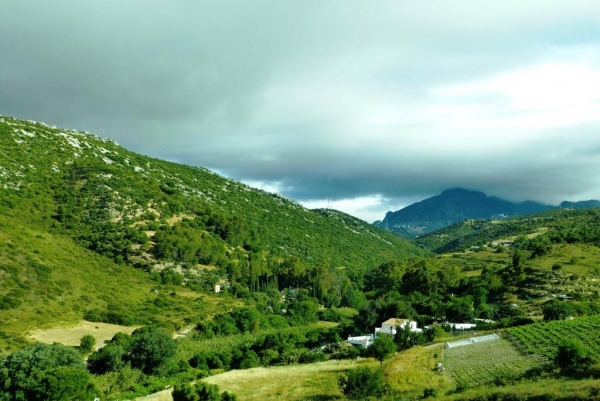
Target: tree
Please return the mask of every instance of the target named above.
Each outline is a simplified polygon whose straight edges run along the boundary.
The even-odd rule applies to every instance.
[[[94,347],[96,342],[95,337],[89,334],[85,335],[81,338],[80,343],[79,349],[85,354],[89,353],[93,348]]]
[[[345,376],[341,376],[338,380],[338,384],[341,391],[348,399],[364,399],[371,396],[379,396],[383,394],[385,389],[383,377],[383,371],[380,369],[375,370],[365,367],[361,367],[350,370]]]
[[[404,264],[400,264],[397,260],[384,263],[379,266],[368,271],[365,275],[365,289],[368,291],[376,291],[387,292],[393,290],[397,290],[400,288],[402,280],[406,267]]]
[[[563,373],[579,375],[585,373],[594,362],[594,358],[590,356],[586,347],[579,340],[573,339],[564,340],[559,346],[554,360],[556,364],[561,370]]]
[[[549,301],[544,304],[543,310],[544,320],[563,320],[571,316],[576,312],[572,305],[567,302],[559,301],[554,299]]]
[[[124,363],[123,359],[125,355],[125,351],[122,346],[116,343],[110,343],[91,354],[87,360],[89,372],[96,374],[104,374],[104,373],[117,371],[123,367]]]
[[[531,258],[533,258],[546,255],[552,250],[552,245],[546,235],[541,235],[534,238],[529,241],[529,249],[532,251]]]
[[[343,292],[341,302],[342,306],[347,306],[352,308],[359,309],[363,307],[367,304],[367,300],[363,292],[358,289],[355,283],[347,284],[347,288],[345,292]]]
[[[131,363],[132,367],[142,370],[145,374],[157,374],[168,359],[175,355],[177,344],[170,335],[154,327],[145,327],[135,331],[132,336],[133,340],[129,352],[128,359]]]
[[[470,322],[473,318],[473,311],[471,297],[459,298],[458,297],[453,299],[446,311],[446,316],[449,321],[458,323],[461,322]]]
[[[94,387],[89,380],[89,374],[83,362],[79,353],[72,348],[57,344],[50,345],[46,344],[37,344],[17,351],[5,358],[0,360],[0,394],[2,394],[2,400],[18,401],[37,400],[54,400],[93,399],[97,393]]]
[[[397,350],[402,351],[410,348],[418,344],[423,344],[427,340],[425,335],[421,332],[415,332],[411,331],[410,327],[407,323],[404,327],[396,327],[396,333],[394,336],[394,343],[396,344]],[[431,338],[431,342],[435,333],[430,333]]]
[[[396,345],[394,342],[392,337],[387,335],[380,335],[375,339],[373,343],[368,349],[369,355],[377,359],[382,364],[385,359],[386,359],[396,352]]]

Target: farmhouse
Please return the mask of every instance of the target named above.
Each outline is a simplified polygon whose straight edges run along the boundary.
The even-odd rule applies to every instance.
[[[417,323],[414,321],[410,321],[407,319],[391,318],[382,323],[381,328],[376,328],[375,331],[376,335],[379,332],[392,335],[396,334],[396,328],[399,327],[405,329],[407,324],[411,332],[422,332],[422,329],[417,328]]]
[[[380,334],[395,335],[397,331],[397,327],[404,329],[407,327],[413,332],[422,332],[422,329],[417,327],[417,322],[406,319],[395,318],[391,318],[382,323],[382,327],[375,328],[374,334],[350,337],[349,336],[347,342],[354,345],[361,345],[367,349]]]

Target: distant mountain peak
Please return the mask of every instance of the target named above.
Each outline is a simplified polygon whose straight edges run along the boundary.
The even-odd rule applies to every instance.
[[[535,213],[551,209],[554,207],[530,201],[515,203],[495,197],[488,197],[484,192],[457,187],[445,190],[441,194],[425,199],[394,212],[388,212],[383,220],[375,222],[374,225],[395,232],[412,235],[419,235],[439,229],[449,225],[466,219],[481,218],[488,219],[512,217],[517,215]]]

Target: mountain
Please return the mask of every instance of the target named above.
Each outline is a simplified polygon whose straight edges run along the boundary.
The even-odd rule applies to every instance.
[[[575,201],[577,202],[569,201],[563,201],[559,206],[559,208],[566,209],[582,209],[595,208],[600,207],[600,201],[598,200],[587,200],[585,201]]]
[[[413,236],[431,232],[466,219],[494,219],[510,217],[525,214],[530,214],[552,209],[553,206],[527,201],[520,203],[514,203],[495,197],[489,197],[482,192],[459,188],[444,190],[441,194],[416,203],[394,212],[388,212],[383,220],[374,222],[375,226],[399,233]]]

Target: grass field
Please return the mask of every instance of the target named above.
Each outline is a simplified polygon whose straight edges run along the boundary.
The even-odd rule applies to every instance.
[[[34,331],[59,327],[72,327],[81,322],[86,311],[96,309],[104,311],[109,308],[133,319],[133,323],[161,322],[167,327],[178,329],[188,326],[210,314],[229,309],[240,301],[230,297],[200,294],[184,287],[158,284],[146,273],[129,266],[116,264],[108,259],[81,248],[64,236],[51,234],[33,225],[29,226],[0,214],[0,299],[10,298],[13,302],[12,307],[0,306],[0,353],[6,353],[25,345]]]
[[[374,369],[380,368],[380,363],[370,357],[351,360],[333,360],[311,364],[278,366],[229,371],[202,380],[217,385],[222,389],[234,393],[240,401],[273,400],[340,400],[344,399],[338,387],[338,378],[351,369],[361,366],[367,366]],[[408,399],[420,399],[425,389],[433,388],[441,392],[450,392],[455,386],[444,374],[435,371],[435,364],[441,360],[441,347],[416,347],[395,355],[383,363],[386,380],[395,394]],[[166,390],[136,400],[153,401],[171,401],[170,391]]]
[[[552,378],[533,381],[525,381],[521,383],[511,384],[504,386],[495,386],[481,387],[458,393],[446,394],[442,399],[450,401],[468,401],[502,399],[503,400],[544,400],[567,401],[579,400],[596,401],[600,401],[600,380],[595,379],[579,380],[558,379]]]
[[[235,393],[240,401],[277,400],[325,400],[342,399],[342,395],[339,390],[337,382],[339,376],[344,372],[352,368],[363,365],[374,366],[379,364],[371,359],[332,361],[303,365],[295,365],[232,371],[210,377],[205,380],[206,382],[216,384],[222,389]]]
[[[49,329],[43,329],[31,331],[28,335],[32,340],[50,344],[55,343],[59,343],[71,346],[79,346],[81,337],[88,334],[93,335],[96,340],[96,349],[100,348],[118,332],[122,332],[130,335],[138,326],[124,326],[102,323],[96,323],[83,321],[76,325],[71,327],[57,327]]]

